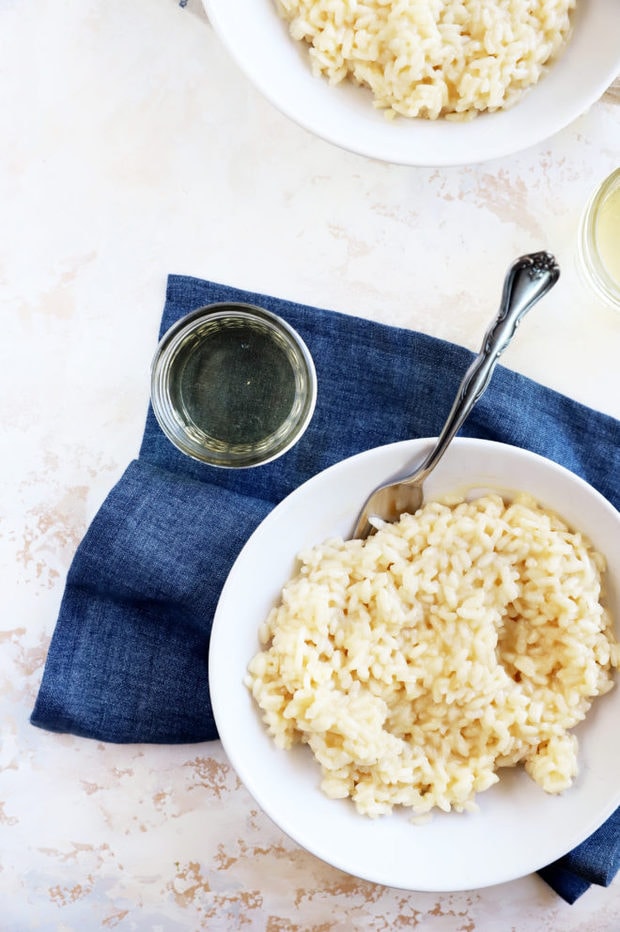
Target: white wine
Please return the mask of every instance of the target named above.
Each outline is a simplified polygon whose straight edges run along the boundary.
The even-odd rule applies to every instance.
[[[596,243],[601,262],[611,279],[620,287],[620,182],[600,204],[595,224],[595,231]]]
[[[602,300],[620,310],[620,168],[616,168],[598,187],[592,195],[583,213],[579,234],[578,249],[580,269],[585,279]]]
[[[316,374],[310,353],[298,334],[282,319],[261,308],[240,304],[217,304],[198,309],[171,327],[161,340],[152,365],[151,396],[154,412],[164,433],[183,453],[214,466],[247,467],[270,461],[285,452],[298,440],[310,421],[316,400]]]
[[[170,380],[170,397],[183,426],[199,442],[222,447],[249,448],[267,441],[291,415],[296,395],[295,361],[275,330],[259,321],[222,317],[207,321],[191,333],[178,347]]]

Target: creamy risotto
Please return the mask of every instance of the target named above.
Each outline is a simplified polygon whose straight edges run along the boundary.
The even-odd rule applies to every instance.
[[[594,698],[610,690],[620,655],[602,599],[601,582],[605,562],[586,540],[525,495],[508,504],[492,493],[474,501],[458,500],[430,503],[392,525],[384,525],[367,541],[333,539],[300,554],[300,566],[259,632],[263,649],[251,660],[246,682],[259,706],[271,737],[284,750],[301,741],[310,747],[322,771],[321,789],[330,797],[352,799],[359,812],[372,817],[390,812],[395,805],[410,808],[416,818],[436,808],[447,811],[473,809],[475,796],[498,781],[498,768],[520,764],[545,791],[555,794],[570,786],[577,772],[577,740],[571,729],[584,718]]]
[[[576,0],[274,0],[281,14],[288,22],[292,38],[307,42],[313,71],[336,84],[348,77],[371,89],[376,107],[383,108],[388,116],[462,119],[511,105],[524,90],[538,81],[544,69],[559,53],[567,41]]]

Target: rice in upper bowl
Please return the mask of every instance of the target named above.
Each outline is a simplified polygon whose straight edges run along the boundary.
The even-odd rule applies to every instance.
[[[259,634],[264,647],[250,662],[247,681],[274,741],[282,748],[307,742],[322,768],[322,790],[330,797],[351,797],[360,813],[372,816],[389,813],[395,805],[410,808],[414,814],[472,808],[476,794],[498,781],[497,769],[523,762],[530,776],[550,793],[569,787],[577,771],[577,739],[569,731],[585,716],[594,698],[610,690],[620,654],[603,601],[602,580],[605,562],[588,541],[526,495],[509,502],[492,493],[476,499],[433,502],[394,525],[386,525],[365,542],[334,539],[300,554],[301,568],[285,587]]]
[[[348,77],[372,90],[375,106],[384,109],[388,116],[465,119],[484,111],[492,111],[511,106],[526,89],[538,81],[547,65],[557,57],[567,41],[576,0],[358,0],[274,0],[281,14],[288,22],[292,38],[307,42],[313,71],[335,84]]]

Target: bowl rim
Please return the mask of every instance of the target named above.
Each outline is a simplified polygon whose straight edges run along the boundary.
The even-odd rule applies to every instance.
[[[288,543],[282,539],[308,493],[314,494],[328,473],[349,496],[351,487],[365,483],[372,468],[351,482],[351,468],[375,462],[374,479],[379,465],[393,454],[399,459],[399,467],[413,455],[422,456],[433,437],[382,445],[339,461],[306,481],[275,507],[252,534],[233,565],[220,596],[212,628],[209,661],[213,713],[223,747],[238,776],[266,815],[296,843],[330,865],[369,881],[403,889],[444,892],[468,889],[510,881],[535,871],[568,852],[594,832],[620,804],[620,786],[614,781],[614,792],[600,800],[600,773],[594,775],[596,794],[592,792],[592,776],[586,784],[586,802],[584,810],[583,789],[569,798],[570,819],[562,819],[562,845],[557,842],[554,819],[557,813],[548,820],[555,830],[537,838],[539,819],[525,820],[516,812],[521,796],[510,797],[513,812],[510,816],[527,836],[525,844],[508,860],[490,855],[484,841],[483,863],[469,857],[457,874],[429,866],[424,878],[410,876],[411,864],[404,864],[396,878],[387,866],[367,860],[375,855],[343,855],[347,845],[341,839],[343,825],[357,842],[360,831],[333,811],[327,816],[315,798],[312,803],[313,811],[318,806],[318,819],[310,818],[310,822],[328,819],[339,840],[327,839],[290,812],[301,792],[308,791],[305,762],[301,770],[298,758],[290,763],[278,762],[277,754],[290,754],[271,747],[266,732],[242,682],[245,666],[256,649],[254,618],[241,619],[240,612],[248,612],[240,592],[249,579],[243,577],[244,564],[252,560],[259,580],[273,557],[267,545],[278,539],[275,556],[276,561]],[[605,533],[616,537],[620,527],[620,513],[599,491],[566,467],[538,453],[494,440],[457,436],[434,471],[439,472],[448,456],[459,459],[468,448],[476,455],[492,450],[501,459],[504,453],[514,464],[528,460],[535,470],[548,472],[549,488],[557,488],[559,475],[569,482],[568,489],[585,495]],[[278,582],[260,583],[274,591],[254,593],[250,612],[257,612],[256,595],[261,612],[270,600],[277,598],[282,584],[290,577],[291,565],[277,568]],[[584,747],[592,750],[593,743],[598,754],[614,753],[620,766],[620,749],[608,751],[609,740],[595,742],[598,735],[593,728],[584,732]],[[619,693],[613,690],[594,704],[606,710],[592,718],[595,723],[611,709],[615,728]],[[522,793],[520,779],[529,787],[529,778],[507,776],[499,783],[508,792]],[[353,525],[354,515],[349,511],[330,520]],[[479,797],[489,799],[491,813],[496,813],[496,801],[490,802],[495,786]],[[612,593],[616,615],[620,604],[620,589]],[[536,806],[547,806],[546,794],[540,792]],[[617,577],[620,583],[620,556],[614,557]],[[236,626],[234,645],[230,643],[233,618]],[[251,755],[255,742],[259,749],[258,758]],[[265,539],[264,530],[269,524],[270,538]],[[315,538],[302,546],[319,542]],[[472,479],[478,488],[477,473]],[[380,835],[373,838],[380,845]]]
[[[614,13],[614,0],[593,0],[572,10],[573,26],[569,42],[537,82],[510,108],[480,115],[471,121],[388,120],[369,101],[359,108],[363,115],[358,122],[356,108],[348,104],[360,90],[347,82],[331,88],[326,80],[313,77],[303,49],[285,32],[286,24],[279,18],[274,0],[201,0],[210,24],[238,67],[265,98],[285,116],[314,135],[351,153],[394,164],[431,167],[468,165],[515,154],[550,138],[586,112],[604,93],[620,72],[620,47],[606,24]],[[277,55],[273,49],[257,51],[256,35],[275,37]],[[593,73],[582,74],[584,61],[592,64]],[[299,93],[313,105],[299,107]],[[265,4],[269,5],[271,22],[266,26]],[[288,68],[287,81],[280,81],[282,67]],[[461,127],[457,135],[451,127]]]

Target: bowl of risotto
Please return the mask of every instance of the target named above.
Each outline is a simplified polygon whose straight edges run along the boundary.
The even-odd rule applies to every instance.
[[[363,879],[408,890],[445,891],[471,889],[516,879],[557,859],[589,836],[620,805],[620,747],[615,739],[620,712],[618,622],[620,615],[620,513],[586,482],[551,461],[506,444],[457,437],[427,482],[423,507],[394,524],[381,525],[365,542],[348,539],[367,491],[418,462],[433,441],[423,439],[391,444],[339,462],[300,487],[272,511],[244,546],[224,586],[214,620],[209,659],[210,686],[217,728],[231,764],[262,810],[297,843],[331,865]]]
[[[519,151],[551,136],[587,110],[606,90],[620,70],[620,50],[613,24],[617,16],[617,0],[472,0],[432,3],[409,0],[367,0],[362,4],[332,0],[202,0],[210,22],[240,68],[263,95],[282,112],[309,131],[345,149],[391,163],[433,166],[479,162]]]

